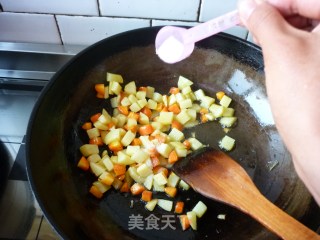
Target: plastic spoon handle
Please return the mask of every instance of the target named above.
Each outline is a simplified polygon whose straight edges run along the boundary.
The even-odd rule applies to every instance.
[[[194,43],[206,38],[219,32],[223,31],[240,23],[240,20],[239,15],[237,10],[236,10],[234,11],[233,11],[206,22],[198,25],[187,30],[184,34],[184,43],[186,44],[190,43]]]

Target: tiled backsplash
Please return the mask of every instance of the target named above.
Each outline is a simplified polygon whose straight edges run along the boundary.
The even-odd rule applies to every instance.
[[[51,43],[60,44],[73,44],[88,45],[109,36],[125,31],[137,28],[160,25],[181,25],[192,26],[232,10],[236,8],[236,4],[237,0],[228,0],[224,1],[218,0],[56,0],[52,1],[34,0],[0,0],[3,12],[0,12],[0,41],[17,42]],[[227,31],[227,32],[243,38],[247,38],[247,30],[241,27],[235,27]]]

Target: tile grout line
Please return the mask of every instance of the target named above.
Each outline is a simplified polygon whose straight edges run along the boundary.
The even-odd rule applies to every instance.
[[[199,0],[199,6],[197,11],[198,17],[197,15],[197,20],[195,21],[200,22],[201,7],[202,7],[203,0]]]
[[[62,35],[58,22],[56,15],[52,15],[54,16],[54,18],[57,28],[58,31],[61,44],[64,44],[62,37]]]
[[[100,18],[102,16],[101,11],[100,4],[99,0],[96,0],[98,9],[98,14]]]

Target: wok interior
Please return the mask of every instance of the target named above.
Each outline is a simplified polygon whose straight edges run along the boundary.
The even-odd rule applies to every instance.
[[[201,239],[248,239],[277,239],[274,235],[248,216],[226,205],[207,199],[192,191],[182,193],[177,197],[187,202],[185,207],[191,209],[201,198],[209,207],[208,212],[198,222],[198,231],[181,231],[177,217],[174,226],[178,229],[148,230],[141,231],[137,229],[128,232],[129,215],[139,215],[146,217],[150,215],[138,197],[132,197],[112,191],[108,192],[102,200],[96,200],[87,193],[94,178],[90,173],[85,173],[75,167],[80,156],[79,147],[88,141],[86,135],[80,128],[81,124],[89,119],[91,115],[105,108],[111,113],[109,101],[96,99],[93,84],[103,82],[107,71],[121,74],[126,82],[135,81],[138,86],[152,85],[158,92],[167,93],[170,87],[175,86],[180,74],[194,81],[193,90],[200,88],[213,97],[216,91],[224,91],[234,99],[233,107],[239,120],[236,128],[228,134],[236,139],[236,148],[229,154],[245,168],[263,194],[293,216],[299,219],[311,228],[315,228],[320,224],[319,211],[308,192],[295,173],[291,159],[275,128],[265,92],[262,57],[260,50],[254,46],[229,36],[221,34],[201,42],[190,58],[177,64],[169,65],[160,61],[154,52],[153,40],[159,28],[149,28],[134,31],[104,40],[86,50],[73,59],[67,66],[57,73],[44,91],[33,113],[28,132],[27,155],[28,172],[33,190],[47,218],[62,237],[74,239]],[[217,148],[218,141],[224,134],[221,127],[217,124],[203,125],[196,135],[201,141]],[[152,213],[161,219],[162,214],[169,214],[158,208]],[[226,214],[226,221],[216,219],[218,214]],[[134,207],[130,208],[131,200],[134,200]]]

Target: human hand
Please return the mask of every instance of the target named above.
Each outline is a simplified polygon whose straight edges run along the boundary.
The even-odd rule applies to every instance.
[[[319,122],[320,116],[320,51],[319,47],[320,41],[320,0],[241,0],[239,4],[239,11],[242,22],[253,35],[257,43],[261,46],[264,58],[267,91],[276,125],[285,143],[292,155],[296,171],[308,188],[320,206],[320,126]]]

